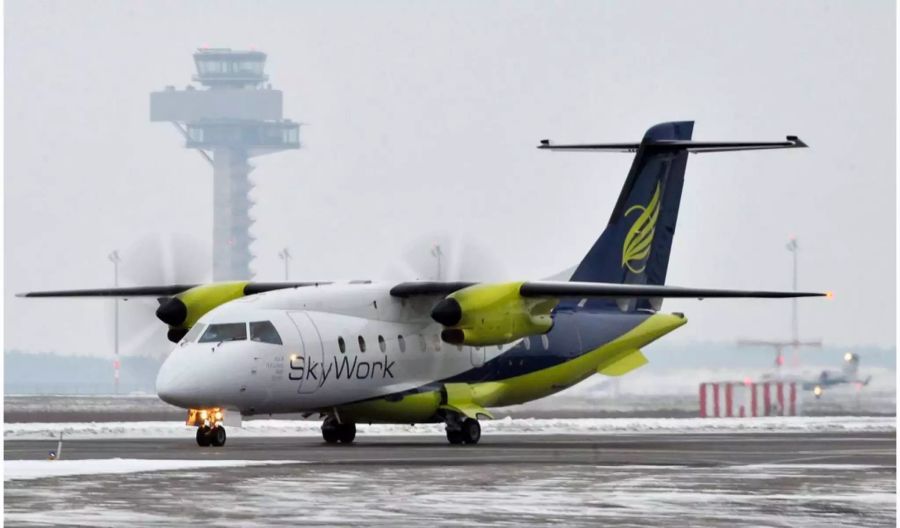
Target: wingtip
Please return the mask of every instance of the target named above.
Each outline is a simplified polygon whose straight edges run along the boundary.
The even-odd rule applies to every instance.
[[[801,140],[798,136],[794,135],[790,135],[786,137],[787,141],[793,143],[796,148],[809,148],[808,144]]]

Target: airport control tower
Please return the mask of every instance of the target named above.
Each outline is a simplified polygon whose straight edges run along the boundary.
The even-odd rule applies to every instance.
[[[248,212],[251,206],[249,174],[253,167],[247,162],[251,157],[283,150],[299,148],[299,124],[282,117],[282,92],[271,88],[264,70],[266,54],[258,51],[244,51],[205,48],[195,51],[194,57],[197,73],[192,78],[204,88],[188,85],[183,91],[169,85],[162,91],[151,93],[150,102],[151,121],[172,122],[184,137],[186,147],[196,149],[213,167],[213,281],[250,279],[250,245],[253,239],[249,231],[252,222]]]

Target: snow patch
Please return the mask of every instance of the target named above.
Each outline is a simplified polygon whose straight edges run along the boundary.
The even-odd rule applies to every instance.
[[[107,474],[118,474],[142,472],[210,468],[232,467],[289,463],[281,461],[204,460],[162,460],[113,458],[113,459],[63,460],[4,460],[4,480],[26,480],[42,478],[82,475]]]

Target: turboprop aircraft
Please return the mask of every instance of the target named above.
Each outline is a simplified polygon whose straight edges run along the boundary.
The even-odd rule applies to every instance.
[[[816,398],[821,398],[825,389],[847,384],[853,384],[858,390],[868,385],[873,377],[862,378],[859,373],[859,366],[860,358],[859,354],[848,352],[843,355],[844,362],[840,371],[834,370],[822,370],[818,375],[802,374],[785,375],[778,373],[762,377],[767,380],[789,381],[801,383],[803,390],[811,391]]]
[[[233,282],[27,293],[24,297],[122,297],[151,296],[159,298],[158,318],[169,325],[169,338],[177,343],[158,373],[157,389],[160,399],[188,410],[187,424],[197,426],[196,439],[199,446],[222,446],[226,440],[225,425],[240,422],[241,416],[299,412],[323,417],[322,434],[327,443],[352,443],[359,423],[444,423],[450,444],[478,444],[481,434],[479,419],[493,417],[488,409],[519,404],[565,390],[596,373],[619,376],[648,363],[641,348],[687,323],[684,314],[661,312],[663,298],[782,298],[826,295],[819,293],[722,290],[668,286],[665,280],[689,153],[807,147],[795,136],[781,142],[692,142],[693,122],[662,123],[649,129],[640,143],[556,145],[544,139],[538,149],[560,151],[635,152],[634,160],[606,228],[566,281],[524,281],[497,283],[415,281],[398,283],[365,281],[278,283]]]

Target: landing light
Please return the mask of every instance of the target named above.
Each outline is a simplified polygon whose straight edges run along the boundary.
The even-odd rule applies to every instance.
[[[853,358],[853,357],[852,353],[848,353],[850,352],[846,353],[845,352],[844,359],[845,361],[850,362]]]
[[[298,355],[296,354],[292,354],[290,357],[291,362],[292,361],[295,361],[298,357]]]
[[[820,397],[823,391],[821,387],[822,386],[816,386],[813,391],[814,394],[817,398]]]

